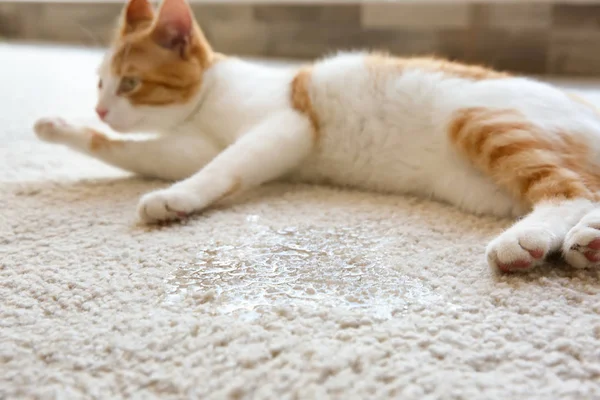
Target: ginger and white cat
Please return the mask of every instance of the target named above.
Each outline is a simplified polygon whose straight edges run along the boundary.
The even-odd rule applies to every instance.
[[[164,0],[157,13],[147,0],[130,0],[124,10],[118,34],[100,68],[98,117],[119,133],[157,133],[155,140],[115,140],[89,128],[73,126],[60,119],[41,119],[34,128],[41,139],[67,146],[115,166],[146,176],[180,181],[171,187],[144,195],[139,204],[139,218],[150,223],[187,217],[234,193],[277,179],[330,184],[391,193],[409,193],[448,202],[468,212],[501,216],[525,216],[489,244],[486,255],[490,265],[504,271],[524,270],[541,264],[549,253],[561,251],[567,263],[578,268],[600,266],[600,208],[596,207],[600,185],[600,118],[594,107],[546,84],[481,68],[432,59],[404,59],[370,53],[341,53],[298,69],[282,69],[253,64],[213,52],[185,0]]]

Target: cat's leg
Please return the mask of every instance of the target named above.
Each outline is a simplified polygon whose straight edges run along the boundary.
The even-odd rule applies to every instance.
[[[563,246],[563,256],[567,263],[576,268],[581,268],[600,267],[600,208],[596,207],[582,218],[567,234]]]
[[[310,153],[316,139],[310,121],[302,115],[290,110],[275,114],[253,128],[225,150],[197,174],[166,189],[150,193],[141,198],[138,211],[142,221],[150,222],[178,219],[200,210],[235,192],[256,186],[280,177],[295,167]]]
[[[487,258],[490,266],[506,271],[527,269],[542,263],[548,254],[560,250],[570,230],[588,213],[595,207],[597,184],[600,173],[600,167],[594,160],[594,155],[585,141],[577,132],[571,132],[568,125],[562,130],[547,131],[516,110],[508,109],[466,108],[457,111],[450,122],[448,132],[450,141],[472,164],[522,203],[533,205],[533,211],[490,243],[487,249]]]
[[[121,139],[113,139],[94,129],[72,125],[59,118],[48,118],[37,121],[34,128],[38,137],[45,141],[64,145],[72,149],[90,156],[106,163],[140,175],[169,180],[181,180],[193,175],[217,155],[219,151],[214,144],[201,137],[177,136],[167,136],[143,140]]]
[[[488,263],[493,267],[503,271],[525,270],[542,264],[548,254],[559,251],[569,231],[595,206],[590,200],[580,199],[579,200],[557,201],[548,201],[537,204],[531,212],[489,243],[486,252]],[[597,236],[600,237],[600,230]]]

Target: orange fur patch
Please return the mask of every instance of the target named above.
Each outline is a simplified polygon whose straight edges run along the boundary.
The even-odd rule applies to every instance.
[[[90,142],[89,146],[91,151],[105,150],[116,145],[120,145],[122,143],[119,141],[111,139],[104,134],[95,130],[89,129],[90,135]]]
[[[449,139],[473,164],[516,197],[527,204],[532,205],[545,200],[582,198],[597,200],[600,187],[600,166],[593,162],[587,145],[569,132],[545,132],[530,122],[516,110],[504,110],[481,108],[466,108],[456,112],[448,127]]]
[[[146,31],[139,34],[133,34],[126,38],[113,55],[111,66],[113,74],[119,77],[132,76],[140,79],[141,83],[139,88],[126,95],[133,104],[146,105],[161,105],[186,103],[197,93],[202,83],[203,72],[218,61],[223,59],[223,56],[216,57],[198,42],[190,45],[189,55],[182,57],[177,53],[163,48],[154,42]]]
[[[449,76],[460,78],[473,80],[496,79],[507,78],[511,76],[507,73],[499,72],[485,67],[474,65],[469,65],[431,57],[401,58],[379,53],[374,53],[367,56],[366,61],[367,67],[375,71],[400,71],[410,69],[442,73]]]
[[[313,130],[314,142],[318,140],[320,129],[318,117],[312,105],[312,102],[310,97],[309,88],[312,70],[311,67],[304,67],[297,73],[292,82],[291,87],[291,100],[293,108],[301,113],[305,114],[310,120]]]

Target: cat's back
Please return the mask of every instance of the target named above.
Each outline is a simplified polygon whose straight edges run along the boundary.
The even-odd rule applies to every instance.
[[[319,149],[304,171],[309,177],[326,175],[323,180],[348,185],[388,191],[427,191],[432,169],[437,167],[445,150],[445,140],[435,117],[436,103],[450,91],[463,91],[471,82],[463,79],[448,79],[437,71],[423,69],[406,60],[366,53],[344,53],[315,63],[310,69],[309,95],[319,126]]]
[[[449,132],[455,117],[466,110],[490,110],[502,118],[506,115],[526,122],[543,135],[542,141],[555,141],[567,135],[581,139],[592,147],[600,147],[600,120],[596,112],[572,99],[561,90],[537,81],[516,77],[489,69],[441,60],[421,58],[403,59],[364,53],[349,53],[322,60],[304,71],[307,88],[318,129],[318,146],[311,159],[299,171],[298,176],[304,180],[319,181],[390,192],[409,192],[433,197],[461,205],[470,211],[491,212],[501,215],[512,212],[513,202],[490,178],[477,170],[469,160],[460,154]]]
[[[415,107],[431,105],[439,92],[442,77],[434,71],[427,71],[403,59],[358,52],[356,53],[341,53],[335,56],[321,60],[313,65],[310,72],[310,94],[316,111],[325,124],[331,127],[339,113],[352,113],[360,115],[371,115],[375,113],[382,117],[384,112],[392,112],[396,115],[406,110],[405,116],[421,116],[413,113]]]

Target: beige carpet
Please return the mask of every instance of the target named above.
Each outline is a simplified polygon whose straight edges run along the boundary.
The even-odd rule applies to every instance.
[[[571,270],[557,264],[523,276],[493,276],[482,257],[487,241],[507,226],[508,222],[470,216],[440,204],[414,199],[302,186],[271,185],[234,202],[230,208],[215,209],[180,225],[150,229],[136,225],[134,215],[138,196],[165,183],[137,179],[61,148],[36,141],[30,127],[36,117],[57,114],[79,122],[93,121],[95,82],[94,70],[101,53],[86,50],[1,45],[0,50],[0,208],[0,398],[58,398],[329,399],[600,399],[600,272]]]

